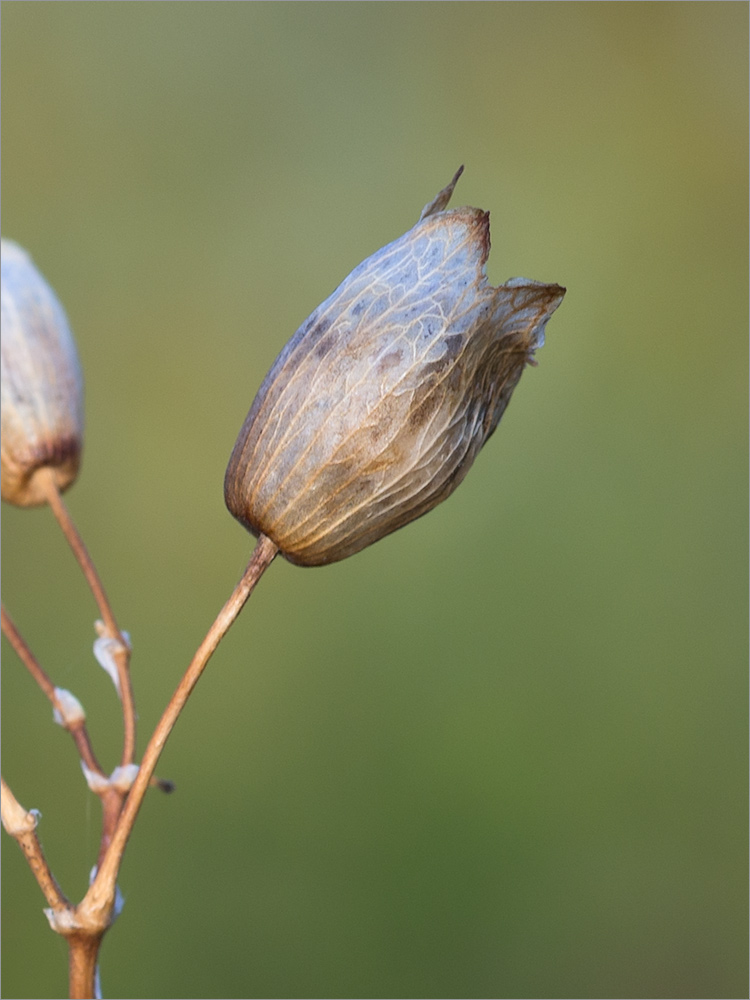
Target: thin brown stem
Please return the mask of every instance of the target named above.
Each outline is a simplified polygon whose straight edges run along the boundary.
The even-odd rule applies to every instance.
[[[261,533],[245,572],[204,638],[181,680],[155,729],[143,756],[137,777],[129,793],[108,848],[95,879],[78,910],[109,911],[114,904],[116,878],[128,839],[160,755],[168,737],[211,656],[221,640],[241,611],[263,573],[272,562],[278,551],[277,546]]]
[[[0,618],[2,630],[22,662],[54,707],[58,707],[54,684],[40,665],[23,638],[3,605],[0,610]]]
[[[96,757],[86,728],[84,722],[70,724],[67,728],[74,741],[80,757],[82,761],[89,770],[99,775],[104,776],[104,772]]]
[[[120,647],[115,654],[123,714],[124,734],[121,764],[125,766],[133,762],[135,752],[136,730],[136,718],[129,667],[129,645],[122,636],[97,570],[63,500],[51,469],[44,468],[38,470],[36,474],[44,486],[46,498],[79,564],[99,608],[107,632],[111,638],[119,640]]]
[[[70,910],[70,904],[62,892],[50,870],[35,831],[38,815],[26,810],[17,800],[4,779],[0,778],[0,803],[3,827],[18,843],[50,907],[57,911]]]
[[[61,704],[57,688],[43,669],[25,641],[3,605],[0,611],[2,631],[19,657],[52,705],[57,717],[72,736],[80,757],[88,769],[104,777],[104,773],[94,753],[84,720],[79,717],[70,722],[65,707]]]
[[[92,934],[82,932],[67,936],[69,951],[69,999],[74,1000],[92,1000],[96,995],[97,959],[104,933]]]
[[[100,578],[86,547],[75,525],[57,486],[53,470],[45,468],[37,470],[36,475],[44,486],[46,498],[82,570],[98,606],[102,617],[112,637],[119,637],[120,633],[114,614]]]

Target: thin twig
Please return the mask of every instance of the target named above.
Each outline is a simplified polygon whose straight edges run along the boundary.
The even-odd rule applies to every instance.
[[[23,638],[3,605],[0,614],[3,632],[19,657],[52,705],[57,718],[68,731],[73,739],[81,759],[88,769],[101,776],[106,776],[95,755],[83,718],[77,718],[70,722],[64,705],[60,701],[57,688],[43,669]]]
[[[108,925],[103,927],[81,925],[77,910],[65,897],[50,870],[35,831],[39,814],[25,810],[15,797],[4,779],[0,779],[0,798],[3,827],[18,843],[50,907],[45,912],[52,928],[66,938],[69,950],[69,996],[81,1000],[96,997],[96,980],[97,958],[101,942]]]
[[[139,771],[118,821],[108,849],[97,874],[86,896],[78,908],[79,912],[89,909],[95,912],[109,913],[114,904],[117,875],[125,848],[150,780],[167,739],[213,652],[239,614],[266,568],[270,565],[278,551],[277,546],[269,539],[261,534],[245,572],[200,645],[155,729],[143,756]]]
[[[55,685],[40,665],[26,643],[3,605],[0,611],[0,618],[2,626],[2,631],[6,636],[21,660],[38,685],[54,707],[59,708],[55,691]]]
[[[3,827],[18,843],[50,907],[57,911],[71,910],[70,904],[62,892],[50,870],[35,831],[38,816],[24,809],[15,797],[4,779],[0,778],[0,802]]]
[[[124,735],[121,765],[125,766],[133,762],[135,753],[136,727],[136,718],[129,667],[129,645],[122,636],[99,575],[84,543],[61,496],[52,470],[46,468],[37,470],[36,475],[43,484],[47,500],[81,568],[98,606],[107,631],[111,638],[119,640],[120,647],[115,654],[123,713]]]

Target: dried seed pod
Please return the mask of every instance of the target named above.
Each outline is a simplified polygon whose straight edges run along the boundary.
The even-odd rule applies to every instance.
[[[432,509],[456,489],[499,421],[527,363],[543,341],[545,323],[563,299],[565,288],[517,278],[493,289],[484,272],[490,246],[488,213],[475,208],[445,209],[461,170],[427,207],[413,229],[360,264],[298,330],[276,360],[258,392],[235,445],[225,476],[225,501],[230,512],[254,534],[268,535],[288,560],[301,565],[321,565],[345,558]]]
[[[45,493],[35,474],[42,468],[52,468],[59,490],[64,490],[75,480],[80,462],[83,428],[83,383],[76,347],[63,309],[54,293],[34,265],[29,255],[15,243],[3,239],[1,246],[1,309],[2,331],[1,364],[1,498],[20,507],[45,503]]]

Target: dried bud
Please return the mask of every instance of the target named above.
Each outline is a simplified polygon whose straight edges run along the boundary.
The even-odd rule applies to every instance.
[[[82,376],[75,344],[62,306],[25,251],[10,241],[2,240],[1,253],[2,289],[1,410],[2,414],[1,483],[2,499],[20,506],[34,506],[45,502],[45,493],[34,474],[41,468],[52,468],[59,490],[64,490],[75,480],[80,460],[83,426]]]
[[[488,213],[474,208],[445,209],[461,171],[424,210],[416,226],[360,264],[298,330],[276,360],[258,392],[234,448],[225,477],[225,499],[230,512],[254,534],[265,533],[291,562],[303,565],[326,564],[347,557],[432,509],[453,492],[498,424],[524,368],[543,341],[545,323],[563,299],[565,288],[517,278],[495,289],[486,281],[485,266],[490,246]]]

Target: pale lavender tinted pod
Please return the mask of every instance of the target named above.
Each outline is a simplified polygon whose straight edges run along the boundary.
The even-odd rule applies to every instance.
[[[484,272],[490,246],[488,213],[472,208],[445,210],[461,170],[427,207],[414,228],[361,263],[303,324],[282,351],[261,386],[237,440],[225,477],[225,498],[229,511],[254,534],[267,534],[290,562],[316,566],[345,558],[432,509],[455,490],[498,423],[525,367],[543,341],[545,323],[563,299],[563,287],[517,278],[493,289]]]
[[[1,361],[1,483],[3,500],[21,506],[44,504],[46,493],[34,475],[41,468],[52,468],[59,490],[64,490],[74,481],[79,467],[83,433],[83,381],[76,348],[63,308],[27,253],[12,241],[1,240],[1,310],[2,332]]]

